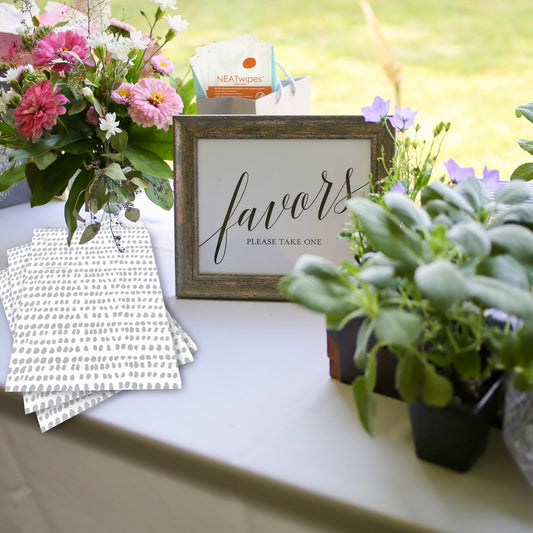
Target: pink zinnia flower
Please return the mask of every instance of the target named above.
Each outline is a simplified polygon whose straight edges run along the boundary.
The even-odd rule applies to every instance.
[[[68,30],[63,32],[51,33],[38,42],[32,53],[35,60],[35,65],[40,68],[49,67],[53,70],[58,72],[71,71],[75,62],[79,59],[84,63],[89,57],[89,46],[85,38],[71,30]]]
[[[142,126],[149,127],[156,125],[158,129],[168,130],[172,122],[172,117],[180,113],[183,109],[183,102],[181,98],[173,88],[162,80],[151,78],[143,78],[131,89],[129,107],[128,111],[133,121]]]
[[[32,86],[27,90],[20,103],[20,105],[14,112],[16,119],[15,124],[23,135],[35,142],[42,134],[43,129],[49,130],[56,125],[58,116],[66,113],[66,108],[63,106],[70,101],[63,95],[59,94],[59,89],[54,89],[48,80],[44,80]]]
[[[129,103],[131,91],[135,84],[129,83],[122,83],[118,88],[111,93],[111,99],[116,103],[121,104],[125,104]]]
[[[162,55],[156,55],[151,58],[151,63],[155,70],[163,74],[171,74],[174,70],[174,66],[172,62],[167,58]]]

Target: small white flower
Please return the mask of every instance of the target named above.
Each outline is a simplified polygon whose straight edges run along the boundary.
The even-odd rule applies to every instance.
[[[109,43],[114,39],[110,34],[101,32],[103,33],[98,33],[90,34],[87,38],[87,42],[91,48],[96,48],[100,46],[107,47]]]
[[[106,113],[105,117],[99,119],[100,129],[101,130],[106,132],[106,139],[109,139],[116,134],[123,132],[119,127],[120,122],[116,120],[116,112]]]
[[[166,19],[169,27],[172,30],[178,35],[187,29],[189,25],[188,21],[184,19],[179,15],[174,16],[166,15],[164,18]]]
[[[133,49],[130,42],[129,38],[121,38],[110,41],[107,47],[107,49],[112,59],[123,62],[128,62],[130,53]]]
[[[14,67],[16,68],[11,68],[7,69],[7,70],[3,76],[0,76],[0,82],[10,83],[18,80],[21,72],[21,68],[19,67]]]
[[[167,9],[167,8],[172,9],[177,9],[176,2],[175,0],[152,0],[153,3],[159,6],[159,8],[163,11]]]
[[[124,38],[129,40],[129,44],[132,49],[143,50],[147,48],[150,42],[150,38],[144,35],[140,31],[136,31],[131,33],[129,38]]]

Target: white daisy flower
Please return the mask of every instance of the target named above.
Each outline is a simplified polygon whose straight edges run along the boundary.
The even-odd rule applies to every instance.
[[[143,50],[147,48],[150,42],[150,38],[144,35],[139,31],[135,31],[130,34],[129,38],[124,39],[129,39],[129,44],[132,49]]]

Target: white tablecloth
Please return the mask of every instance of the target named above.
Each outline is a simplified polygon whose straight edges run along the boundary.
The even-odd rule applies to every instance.
[[[150,230],[165,300],[171,312],[199,345],[195,362],[182,368],[183,390],[123,392],[43,435],[33,415],[24,415],[20,396],[0,391],[0,531],[7,533],[162,532],[233,532],[393,531],[498,532],[529,532],[533,530],[533,493],[506,452],[500,431],[493,430],[488,451],[468,474],[458,474],[415,458],[405,403],[379,396],[374,439],[359,426],[349,387],[329,378],[323,318],[289,303],[278,303],[175,299],[173,214],[145,206],[141,206],[142,220]],[[31,209],[25,204],[0,210],[0,269],[7,265],[5,249],[30,242],[33,228],[64,226],[61,202]],[[12,340],[5,317],[0,309],[0,387],[5,383]]]

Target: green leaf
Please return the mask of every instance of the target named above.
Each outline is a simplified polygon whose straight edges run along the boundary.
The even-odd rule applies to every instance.
[[[144,172],[143,177],[149,185],[145,190],[146,195],[153,203],[166,210],[172,209],[174,202],[174,194],[172,189],[168,180],[155,178]]]
[[[436,373],[435,369],[431,365],[426,365],[424,379],[421,394],[422,399],[425,404],[436,407],[444,407],[449,404],[453,397],[453,387],[451,383],[447,378]]]
[[[457,267],[451,263],[443,259],[439,259],[431,263],[418,267],[415,273],[415,282],[424,295],[439,310],[444,311],[449,308],[452,304],[459,302],[465,298],[465,282],[463,277]]]
[[[91,181],[94,177],[94,172],[86,169],[82,168],[80,172],[71,185],[68,197],[65,203],[64,212],[64,216],[68,231],[68,241],[69,247],[74,233],[77,228],[77,222],[79,218],[79,212],[84,203],[85,196],[85,192]]]
[[[395,271],[393,267],[389,265],[371,265],[365,266],[357,273],[357,278],[360,282],[367,283],[379,288],[384,287],[391,284],[391,282],[395,274]]]
[[[408,268],[413,268],[421,262],[421,258],[429,254],[429,249],[426,243],[420,240],[414,232],[408,228],[403,227],[381,206],[372,201],[365,198],[358,197],[348,200],[347,205],[350,212],[357,216],[369,240],[374,248],[391,258],[399,261]]]
[[[140,217],[140,213],[139,209],[135,208],[131,207],[133,208],[127,208],[125,211],[125,217],[132,222],[136,222],[138,221]]]
[[[357,334],[354,357],[354,362],[359,369],[365,369],[367,363],[369,347],[369,343],[374,329],[374,323],[368,316],[361,323]]]
[[[365,376],[358,376],[352,385],[352,393],[358,411],[359,419],[364,429],[371,435],[373,434],[373,421],[376,409],[375,400],[367,384],[367,380]]]
[[[38,139],[35,143],[27,142],[23,148],[15,150],[11,153],[11,157],[19,159],[22,158],[29,158],[38,157],[51,150],[56,150],[67,146],[83,138],[85,136],[81,133],[72,133],[70,134],[59,134],[51,135],[48,137]]]
[[[507,204],[519,204],[528,201],[531,197],[531,190],[526,182],[519,180],[515,180],[507,183],[499,189],[495,196],[495,201]]]
[[[522,149],[528,153],[532,155],[533,155],[533,140],[522,139],[517,141],[517,142]]]
[[[37,166],[40,170],[44,170],[58,158],[58,154],[55,152],[51,151],[45,153],[40,156],[35,158],[34,161]]]
[[[68,113],[69,115],[73,115],[81,112],[85,109],[87,105],[87,101],[84,98],[76,100],[72,102],[69,108]]]
[[[110,178],[114,181],[119,182],[127,180],[125,176],[121,167],[118,163],[112,163],[104,169],[104,174]]]
[[[14,165],[8,170],[0,175],[0,193],[8,189],[13,185],[25,179],[26,177],[25,171],[26,163],[21,165]]]
[[[191,79],[181,86],[178,92],[184,104],[184,108],[181,114],[194,114],[195,112],[196,106],[194,101],[196,96],[194,85],[194,81],[191,77]]]
[[[462,210],[468,213],[472,213],[474,209],[468,200],[467,200],[454,188],[447,185],[439,181],[434,181],[424,188],[422,192],[422,204],[424,205],[428,202],[435,199],[440,199],[445,201],[449,204]]]
[[[485,258],[477,267],[476,272],[477,274],[497,279],[523,289],[529,288],[529,279],[527,271],[523,267],[515,258],[507,254],[502,254]]]
[[[133,125],[128,131],[130,144],[141,147],[156,154],[163,160],[172,161],[174,157],[174,144],[173,131],[170,129],[166,131],[159,129],[155,126],[148,128],[144,128],[140,126]]]
[[[396,371],[396,385],[401,396],[406,402],[414,402],[419,396],[424,377],[424,366],[419,357],[413,354],[409,354],[399,359]]]
[[[320,279],[328,279],[339,280],[342,276],[337,266],[331,261],[325,258],[311,254],[304,254],[297,259],[294,268],[295,271],[302,272],[306,274],[314,276]]]
[[[454,190],[462,195],[476,211],[481,207],[485,205],[489,202],[489,197],[483,183],[474,178],[469,178],[464,180],[455,186]]]
[[[518,179],[526,181],[532,180],[533,176],[533,163],[525,163],[518,166],[512,173],[510,177],[511,180]]]
[[[471,349],[464,349],[464,348],[456,352],[451,352],[451,363],[463,379],[469,379],[478,377],[481,371],[481,360],[479,351],[473,348]]]
[[[470,276],[466,285],[467,296],[486,307],[498,309],[511,315],[515,315],[529,321],[533,320],[533,296],[528,292],[520,289],[501,281],[483,276]]]
[[[30,202],[32,207],[48,203],[53,197],[62,193],[68,184],[70,179],[82,166],[85,159],[85,155],[64,154],[42,171],[33,163],[28,163],[25,170],[28,184],[32,192],[31,200]]]
[[[527,204],[519,204],[511,207],[497,214],[493,224],[495,225],[503,223],[515,223],[533,227],[533,205]]]
[[[515,111],[516,116],[518,117],[523,116],[526,118],[531,122],[533,122],[533,102],[518,106]]]
[[[415,312],[411,312],[399,309],[385,309],[381,308],[375,322],[375,330],[377,339],[381,342],[397,345],[407,346],[415,342],[422,332],[423,326],[423,318]]]
[[[452,226],[447,232],[447,238],[456,243],[463,252],[468,256],[472,258],[482,258],[488,255],[491,250],[491,242],[486,229],[482,224],[476,221],[462,221]]]
[[[131,135],[130,138],[130,142],[124,152],[125,157],[129,160],[131,164],[135,169],[145,173],[147,173],[154,177],[167,179],[172,178],[173,172],[167,163],[157,155],[155,153],[135,145],[131,141]]]
[[[309,309],[324,313],[329,317],[341,318],[353,311],[355,307],[352,301],[352,293],[350,288],[339,279],[322,279],[315,276],[296,272],[282,278],[279,285],[279,289],[288,299]]]
[[[123,131],[111,137],[110,144],[115,151],[122,153],[125,151],[128,144],[128,133]]]
[[[80,238],[79,244],[84,244],[88,242],[94,238],[98,233],[100,229],[100,223],[94,223],[89,225],[88,225],[83,232]]]
[[[396,192],[389,192],[384,195],[384,202],[398,219],[412,229],[428,229],[431,225],[431,219],[425,210],[418,205],[406,195]]]
[[[505,252],[513,256],[521,263],[533,265],[533,232],[527,228],[517,224],[506,224],[495,227],[488,230],[488,234],[492,244],[494,252],[499,253]]]

